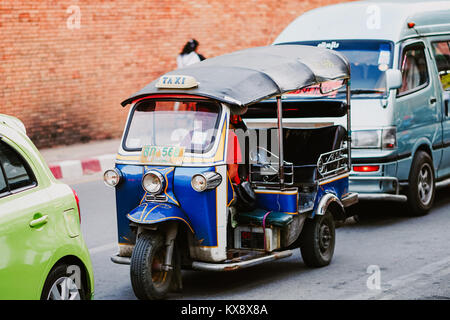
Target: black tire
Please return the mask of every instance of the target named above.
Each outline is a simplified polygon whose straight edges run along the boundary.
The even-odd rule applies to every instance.
[[[312,219],[307,219],[301,234],[301,246],[300,248],[302,257],[305,264],[309,267],[322,267],[330,264],[334,253],[335,243],[335,226],[334,219],[330,211],[328,209],[325,214],[321,216],[317,215]]]
[[[408,182],[409,184],[407,191],[407,196],[408,200],[407,203],[409,216],[421,216],[427,214],[433,205],[435,196],[435,179],[433,162],[429,154],[423,151],[418,151],[415,156],[412,164]]]
[[[41,295],[41,300],[69,300],[73,299],[78,300],[86,300],[87,298],[83,279],[85,275],[74,275],[73,270],[70,265],[65,264],[61,264],[54,267],[50,272],[45,282]],[[65,286],[64,292],[63,290],[62,286]],[[79,270],[83,270],[78,266]],[[63,295],[65,291],[66,295]]]
[[[156,233],[141,233],[138,238],[131,257],[130,273],[132,288],[137,298],[143,300],[159,300],[165,298],[170,289],[173,271],[164,271],[160,269],[164,261],[166,252],[166,248],[163,235]]]

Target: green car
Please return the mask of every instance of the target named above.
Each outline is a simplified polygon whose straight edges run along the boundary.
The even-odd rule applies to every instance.
[[[69,186],[56,180],[38,150],[27,136],[22,122],[16,118],[0,114],[0,299],[44,299],[59,300],[92,299],[94,292],[93,270],[88,250],[81,234],[79,204],[77,195]]]

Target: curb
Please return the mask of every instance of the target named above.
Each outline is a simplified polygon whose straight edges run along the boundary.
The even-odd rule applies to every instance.
[[[55,163],[48,164],[50,169],[56,179],[78,178],[82,176],[88,175],[100,172],[103,172],[108,169],[114,167],[114,163],[116,154],[108,154],[81,160],[67,160]]]

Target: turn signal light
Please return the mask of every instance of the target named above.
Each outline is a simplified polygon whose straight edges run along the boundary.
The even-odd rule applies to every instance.
[[[378,165],[369,165],[365,166],[353,166],[353,171],[358,172],[375,172],[379,170],[380,166]]]

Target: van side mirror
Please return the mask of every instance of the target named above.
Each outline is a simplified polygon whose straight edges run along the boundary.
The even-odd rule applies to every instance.
[[[389,69],[385,71],[386,81],[386,86],[388,90],[401,88],[400,87],[402,86],[402,74],[400,70],[394,69]]]

